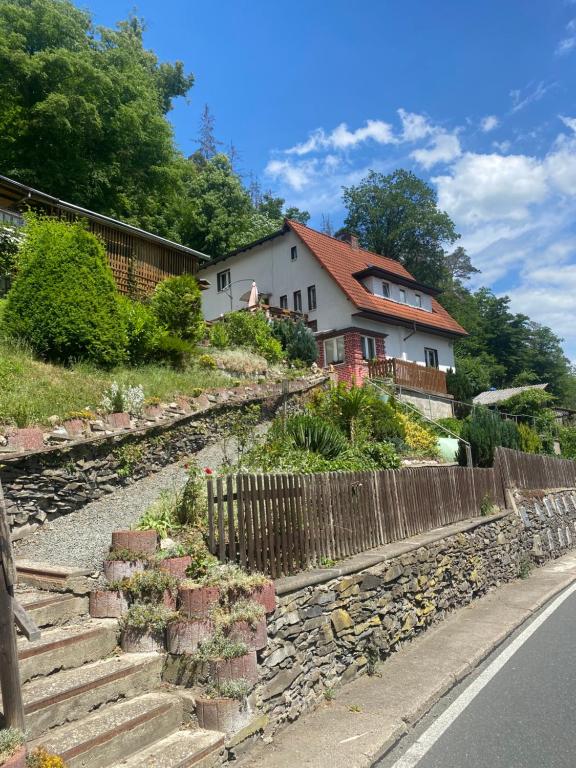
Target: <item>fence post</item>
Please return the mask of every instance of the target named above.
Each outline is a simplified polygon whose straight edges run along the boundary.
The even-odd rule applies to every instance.
[[[25,719],[21,688],[13,608],[13,599],[16,576],[12,553],[10,532],[7,519],[1,481],[0,483],[0,682],[5,722],[6,726],[25,730]]]

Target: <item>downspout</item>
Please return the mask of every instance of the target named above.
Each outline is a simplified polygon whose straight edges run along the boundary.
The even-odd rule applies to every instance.
[[[407,353],[405,345],[406,341],[414,335],[415,335],[416,331],[416,324],[414,321],[413,326],[413,330],[405,337],[402,340],[403,343],[402,356],[404,360],[407,360]]]

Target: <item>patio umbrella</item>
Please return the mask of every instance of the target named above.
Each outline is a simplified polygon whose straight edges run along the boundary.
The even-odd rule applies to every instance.
[[[258,307],[258,297],[259,299],[258,289],[255,281],[253,281],[248,302],[248,307]]]

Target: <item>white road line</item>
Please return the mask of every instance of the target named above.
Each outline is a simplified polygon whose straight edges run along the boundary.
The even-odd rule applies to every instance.
[[[460,695],[414,743],[400,759],[394,764],[393,768],[414,768],[456,719],[509,660],[566,599],[576,591],[576,582],[563,592],[516,638],[500,653],[497,657]]]

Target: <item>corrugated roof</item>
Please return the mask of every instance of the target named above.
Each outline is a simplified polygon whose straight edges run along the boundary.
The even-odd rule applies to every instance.
[[[316,231],[290,219],[287,224],[307,246],[353,304],[360,310],[375,313],[389,319],[412,323],[456,335],[468,334],[433,297],[432,300],[432,312],[396,302],[370,293],[353,275],[371,266],[379,267],[399,277],[419,285],[412,275],[399,262],[362,249],[353,247],[348,243]]]
[[[548,386],[547,382],[542,384],[537,384],[506,388],[498,390],[491,390],[483,392],[473,398],[472,403],[479,405],[492,405],[506,400],[515,395],[528,390],[536,389],[545,390]]]

